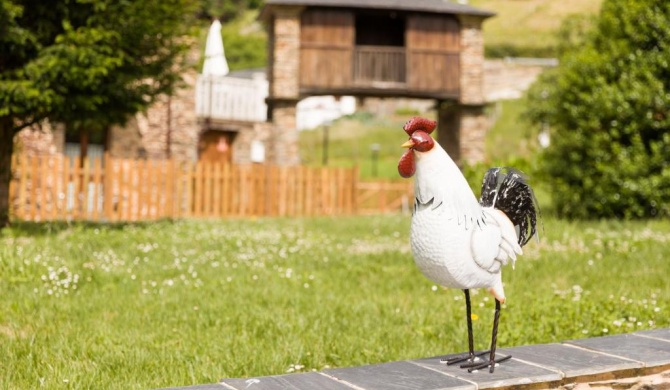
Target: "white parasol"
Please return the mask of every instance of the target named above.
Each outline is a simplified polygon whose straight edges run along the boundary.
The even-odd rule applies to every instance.
[[[208,32],[205,50],[205,58],[202,73],[204,75],[216,75],[223,76],[229,73],[229,68],[225,56],[222,37],[221,34],[221,24],[218,20],[214,20]]]

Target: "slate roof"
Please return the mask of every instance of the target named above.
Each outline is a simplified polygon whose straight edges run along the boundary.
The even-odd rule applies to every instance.
[[[459,14],[472,15],[484,17],[490,17],[495,15],[495,13],[463,4],[451,2],[446,0],[266,0],[263,10],[260,12],[263,19],[269,8],[276,6],[292,5],[305,6],[346,8],[371,9],[392,10],[422,12],[446,14]]]

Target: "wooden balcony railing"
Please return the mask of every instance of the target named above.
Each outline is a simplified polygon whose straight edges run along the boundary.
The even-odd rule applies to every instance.
[[[223,76],[201,76],[197,78],[196,91],[196,113],[199,117],[204,118],[227,120],[252,121],[265,121],[267,117],[267,107],[265,100],[268,95],[269,88],[267,80],[261,79],[246,79]]]
[[[353,67],[355,83],[359,85],[369,85],[373,86],[382,83],[406,83],[406,52],[404,47],[368,46],[364,46],[360,45],[355,47],[354,52]]]

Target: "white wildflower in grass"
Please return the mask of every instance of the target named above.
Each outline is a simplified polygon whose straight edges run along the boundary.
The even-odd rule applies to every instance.
[[[43,287],[47,295],[58,297],[65,295],[69,295],[69,292],[77,289],[80,277],[79,274],[71,272],[67,266],[63,265],[57,268],[49,266],[46,274],[42,275],[40,279],[43,281]]]
[[[301,364],[291,364],[286,371],[286,373],[300,372],[301,371],[305,368],[305,366]]]
[[[432,291],[434,292],[438,290],[438,287],[435,285],[434,284],[431,288]]]

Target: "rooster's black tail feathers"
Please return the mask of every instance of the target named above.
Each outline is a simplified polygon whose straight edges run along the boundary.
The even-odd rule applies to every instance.
[[[518,244],[524,246],[537,232],[537,223],[540,212],[534,193],[524,176],[520,171],[510,168],[497,167],[489,169],[483,179],[480,203],[483,207],[493,207],[504,212],[518,230]]]

